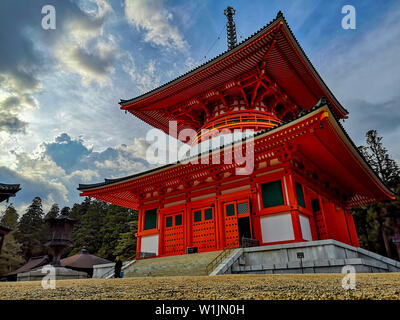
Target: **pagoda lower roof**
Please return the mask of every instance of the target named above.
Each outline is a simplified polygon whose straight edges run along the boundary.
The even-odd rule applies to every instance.
[[[218,149],[222,151],[227,147],[235,147],[249,141],[253,141],[255,157],[257,157],[257,146],[262,146],[263,151],[285,145],[289,141],[296,144],[300,153],[317,164],[332,177],[340,177],[340,182],[354,191],[354,196],[346,202],[348,207],[354,207],[384,200],[395,199],[392,191],[388,189],[366,161],[335,116],[328,105],[317,105],[310,110],[304,112],[297,118],[272,129],[264,130],[245,140],[240,140],[230,145],[208,151],[196,156],[200,158],[207,157]],[[139,203],[139,191],[151,186],[169,182],[180,177],[193,175],[200,170],[224,165],[191,164],[189,158],[183,161],[170,164],[143,172],[116,179],[105,179],[103,183],[91,184],[79,184],[78,190],[82,191],[81,196],[88,196],[137,210]],[[326,119],[328,125],[322,125],[326,130],[310,130],[314,124],[322,119]],[[261,143],[257,143],[260,139]]]
[[[211,60],[175,79],[151,91],[132,99],[120,101],[121,109],[127,110],[140,119],[166,132],[168,128],[168,122],[174,118],[168,112],[168,108],[174,106],[185,103],[198,96],[206,93],[232,81],[238,81],[241,76],[259,67],[264,58],[266,63],[265,70],[269,76],[290,96],[295,103],[304,108],[315,105],[321,96],[326,96],[335,115],[339,118],[345,118],[348,112],[338,101],[319,75],[304,52],[287,23],[280,11],[276,18],[264,27],[232,49],[225,52]],[[184,124],[178,125],[178,130],[186,128]]]

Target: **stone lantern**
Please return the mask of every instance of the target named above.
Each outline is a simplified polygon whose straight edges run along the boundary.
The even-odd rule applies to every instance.
[[[62,254],[66,248],[72,245],[72,231],[74,226],[77,221],[72,219],[65,215],[62,215],[55,218],[48,219],[47,222],[50,228],[50,232],[46,246],[48,246],[50,250],[53,255],[53,259],[50,265],[56,266],[60,266],[60,259]]]
[[[50,228],[50,233],[46,245],[53,256],[52,262],[50,263],[51,269],[49,265],[45,265],[37,269],[34,269],[30,271],[17,274],[17,281],[36,281],[43,280],[44,274],[49,274],[54,280],[83,279],[88,277],[87,272],[76,271],[62,266],[60,262],[60,258],[66,248],[72,245],[72,231],[74,226],[77,222],[76,220],[72,219],[65,215],[61,215],[57,217],[48,219],[46,221]]]

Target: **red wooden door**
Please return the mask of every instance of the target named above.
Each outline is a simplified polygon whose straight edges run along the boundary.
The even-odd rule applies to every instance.
[[[167,255],[171,255],[182,254],[185,252],[184,235],[184,229],[183,216],[182,212],[178,213],[165,215],[164,220],[164,243],[163,254]]]
[[[242,233],[245,237],[252,238],[253,234],[251,224],[251,220],[249,200],[247,199],[242,199],[225,203],[224,206],[225,233],[225,247],[238,247],[240,243],[240,233]],[[239,219],[246,219],[247,225],[247,230],[243,230],[243,223],[240,227]]]
[[[224,204],[224,209],[225,231],[225,247],[238,247],[239,245],[239,240],[238,219],[237,214],[236,203],[234,200],[233,202],[227,203]]]
[[[198,252],[215,250],[216,246],[216,240],[215,217],[214,207],[204,207],[206,208],[192,209],[192,246],[196,247],[198,248]]]

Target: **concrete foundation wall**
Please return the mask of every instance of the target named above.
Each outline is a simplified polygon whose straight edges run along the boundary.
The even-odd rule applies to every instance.
[[[106,278],[113,277],[114,275],[114,269],[115,263],[109,263],[105,264],[95,265],[93,267],[93,274],[92,278]],[[135,262],[133,261],[125,261],[122,266],[121,271],[124,271],[127,266],[132,264]]]
[[[400,262],[379,255],[360,248],[355,247],[333,240],[321,240],[308,242],[248,248],[242,248],[240,254],[233,255],[232,258],[225,261],[217,268],[213,274],[234,273],[255,273],[259,274],[266,273],[341,273],[343,267],[347,265],[354,267],[356,272],[362,273],[381,272],[400,272]],[[301,260],[297,257],[297,252],[301,252],[305,255]]]
[[[88,278],[88,274],[85,272],[77,271],[62,267],[54,267],[54,274],[55,280],[61,280],[80,279],[84,279]],[[48,271],[42,273],[42,268],[48,267],[46,266],[41,267],[41,268],[27,272],[23,273],[19,273],[17,276],[17,281],[42,281],[45,276],[49,275]]]

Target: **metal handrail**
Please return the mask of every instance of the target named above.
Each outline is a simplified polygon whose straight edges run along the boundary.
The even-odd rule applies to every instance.
[[[240,248],[244,248],[248,247],[259,246],[259,241],[255,239],[250,238],[242,237],[242,243],[238,246],[233,246],[224,248],[206,267],[206,271],[209,275],[211,271],[215,269],[215,267],[219,264],[231,253],[233,249]]]
[[[206,271],[208,275],[212,270],[214,270],[216,266],[222,262],[232,251],[232,250],[236,248],[237,247],[226,247],[206,266]]]

